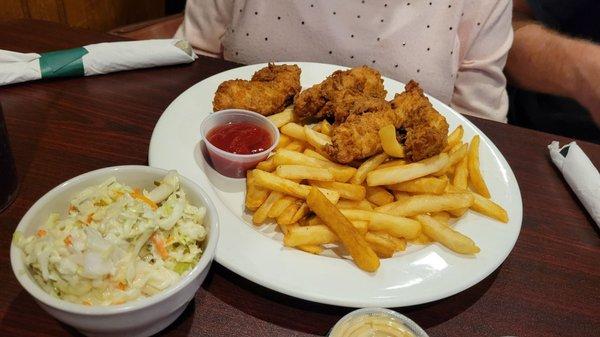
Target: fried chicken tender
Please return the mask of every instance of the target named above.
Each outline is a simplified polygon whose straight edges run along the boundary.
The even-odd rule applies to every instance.
[[[279,65],[269,64],[268,66],[259,70],[255,73],[250,81],[238,79],[226,81],[220,84],[215,94],[213,101],[213,111],[233,108],[244,109],[256,112],[266,116],[280,112],[287,106],[292,103],[294,96],[299,93],[301,89],[300,80],[301,69],[296,65]]]
[[[368,111],[361,114],[350,114],[343,122],[335,124],[332,133],[332,144],[325,148],[326,153],[340,163],[349,163],[355,160],[363,159],[382,152],[382,148],[378,132],[382,127],[391,124],[405,133],[402,137],[408,159],[415,161],[427,158],[440,153],[446,145],[446,139],[448,131],[448,125],[444,117],[435,110],[416,82],[410,81],[405,88],[405,92],[396,95],[394,99],[389,103],[385,101],[385,106],[381,100],[373,102],[373,99],[362,102],[353,102],[354,106],[383,106],[383,108]]]
[[[356,109],[360,112],[360,108],[365,108],[364,105],[355,106],[354,103],[360,98],[377,98],[384,99],[387,93],[383,85],[383,80],[379,72],[366,66],[362,66],[343,71],[337,71],[327,77],[324,81],[309,88],[303,91],[295,98],[294,105],[294,112],[299,119],[303,121],[316,120],[335,116],[336,120],[343,120]]]
[[[404,139],[404,144],[409,160],[417,161],[431,157],[438,154],[445,148],[446,144],[449,126],[445,117],[435,110],[430,102],[424,94],[417,82],[411,80],[406,86],[404,92],[400,94],[396,94],[394,99],[391,102],[392,109],[400,114],[404,114],[404,120],[400,127],[406,131]]]

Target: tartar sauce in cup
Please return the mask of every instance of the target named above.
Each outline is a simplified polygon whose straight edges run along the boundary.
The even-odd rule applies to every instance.
[[[239,109],[229,109],[215,112],[205,118],[201,125],[201,133],[209,156],[215,169],[224,176],[236,178],[245,177],[247,170],[252,169],[260,162],[266,159],[273,150],[278,142],[280,136],[277,127],[265,117],[257,113]]]
[[[404,316],[394,311],[381,308],[366,308],[354,311],[343,317],[331,330],[328,336],[331,337],[426,337],[428,336],[416,323]]]

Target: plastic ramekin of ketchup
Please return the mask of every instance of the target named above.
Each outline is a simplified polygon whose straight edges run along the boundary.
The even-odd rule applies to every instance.
[[[280,136],[277,127],[265,117],[257,113],[239,109],[229,109],[212,113],[201,123],[201,133],[214,168],[223,175],[234,178],[244,178],[247,170],[252,169],[260,162],[266,159],[273,150],[278,142]]]

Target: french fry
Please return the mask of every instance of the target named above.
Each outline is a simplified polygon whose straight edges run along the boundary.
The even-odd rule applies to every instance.
[[[455,252],[462,254],[474,254],[480,251],[479,247],[473,242],[473,240],[450,227],[443,224],[431,217],[423,214],[416,217],[418,221],[422,223],[423,232],[429,237],[445,246]]]
[[[303,185],[287,179],[278,176],[272,173],[267,172],[259,170],[254,170],[253,174],[255,183],[259,186],[272,190],[277,191],[284,194],[293,196],[299,198],[304,198],[308,195],[310,188],[309,186]]]
[[[293,112],[293,106],[290,106],[286,108],[281,112],[267,117],[277,128],[279,128],[289,123],[294,121],[295,117],[295,116]]]
[[[287,150],[298,152],[302,152],[306,147],[306,143],[302,141],[298,140],[294,140],[284,147]]]
[[[297,246],[296,248],[309,253],[313,254],[318,255],[322,253],[324,249],[322,246],[316,245],[299,245],[301,246]]]
[[[365,199],[366,193],[366,188],[361,185],[357,185],[332,181],[312,181],[312,180],[308,182],[314,186],[316,186],[330,190],[338,192],[340,197],[345,199],[359,201]]]
[[[354,226],[361,235],[364,235],[368,230],[368,226],[369,222],[368,221],[358,220],[351,220],[352,225]],[[306,226],[325,225],[319,217],[315,216],[306,221]]]
[[[311,216],[310,218],[306,220],[306,226],[323,225],[325,224],[321,221],[321,219],[316,216]]]
[[[438,171],[446,165],[449,159],[448,155],[445,152],[438,155],[421,161],[402,166],[379,169],[372,171],[367,174],[367,185],[372,186],[389,185],[403,182],[425,176]]]
[[[408,239],[416,238],[420,234],[421,228],[419,222],[408,218],[370,211],[346,209],[341,209],[340,212],[347,218],[351,220],[358,220],[369,221],[368,227],[370,231],[382,231],[397,237],[404,237]]]
[[[358,220],[351,220],[352,225],[354,226],[361,235],[365,235],[368,231],[369,222],[368,221]]]
[[[468,171],[467,166],[468,158],[465,156],[455,167],[455,169],[452,183],[457,189],[462,190],[466,190],[468,186]]]
[[[280,177],[289,179],[300,180],[308,179],[322,181],[333,181],[333,175],[328,169],[324,168],[320,168],[307,166],[297,165],[281,165],[276,168],[276,174]]]
[[[377,255],[382,258],[387,258],[392,257],[396,250],[396,246],[395,242],[388,238],[388,237],[371,232],[367,232],[365,236],[365,240]]]
[[[283,125],[280,129],[281,133],[293,138],[298,139],[296,140],[306,141],[306,138],[303,126],[293,122]]]
[[[466,192],[464,193],[450,193],[439,195],[430,195],[426,194],[420,195],[414,195],[407,199],[382,206],[376,208],[375,211],[392,215],[408,217],[415,216],[419,214],[452,210],[466,207],[470,207],[473,203],[473,197],[470,193]]]
[[[463,207],[465,208],[461,208],[452,210],[447,210],[453,217],[458,218],[462,217],[468,210],[469,208],[467,207]]]
[[[256,167],[256,169],[258,169],[264,171],[271,172],[275,170],[274,160],[271,156],[270,158],[258,163]]]
[[[380,186],[367,186],[366,191],[366,196],[367,200],[373,203],[378,206],[382,206],[383,205],[388,204],[394,201],[394,196],[384,188]]]
[[[291,143],[293,139],[290,137],[286,135],[280,134],[280,136],[278,144],[276,146],[276,150],[282,148],[284,148]]]
[[[310,211],[307,204],[304,202],[303,202],[298,209],[292,219],[292,222],[296,223],[297,222],[298,222],[306,216]]]
[[[484,197],[474,192],[472,193],[474,201],[471,207],[472,210],[490,217],[498,220],[504,223],[508,223],[508,215],[505,209],[491,200]]]
[[[448,173],[452,167],[458,163],[467,155],[468,149],[468,145],[466,144],[462,144],[456,149],[451,150],[448,161],[444,168],[435,173],[435,175],[440,176]]]
[[[359,201],[347,200],[339,200],[337,204],[336,205],[338,209],[354,209],[369,210],[373,210],[373,208],[370,202],[364,199]]]
[[[276,201],[272,206],[269,211],[267,215],[270,218],[276,218],[280,216],[287,208],[290,205],[297,199],[291,196],[283,196],[283,197]]]
[[[329,165],[334,164],[335,164],[327,154],[323,150],[307,148],[302,152],[306,155],[313,158],[330,163]]]
[[[318,187],[318,188],[326,197],[331,203],[335,205],[339,201],[340,197],[339,193],[335,191],[324,188]]]
[[[382,127],[379,131],[379,135],[380,141],[382,145],[383,151],[390,156],[398,158],[404,158],[405,154],[404,148],[398,141],[396,135],[396,128],[391,124]]]
[[[490,194],[486,184],[484,180],[480,170],[479,155],[479,147],[480,139],[478,135],[475,135],[472,140],[469,147],[468,156],[468,172],[469,178],[476,192],[487,198],[490,198]]]
[[[332,230],[325,225],[314,225],[312,226],[300,226],[292,228],[284,237],[284,245],[291,247],[294,247],[304,245],[318,245],[337,242],[338,238]]]
[[[467,212],[469,208],[468,207],[464,207],[462,208],[447,210],[447,212],[451,215],[456,218],[460,218],[461,217]],[[448,184],[446,188],[446,192],[451,193],[470,193],[470,191],[468,190],[461,190],[450,184]]]
[[[402,238],[395,237],[390,235],[387,235],[388,238],[392,241],[393,241],[396,247],[395,246],[395,251],[404,251],[406,248],[406,239]]]
[[[355,174],[356,170],[355,168],[313,158],[304,154],[284,149],[278,151],[273,157],[276,166],[287,164],[304,165],[314,167],[328,168],[334,176],[335,181],[346,182]]]
[[[326,146],[331,144],[331,139],[330,137],[316,131],[305,125],[304,130],[305,134],[305,138],[308,143],[314,147],[318,149],[322,149]]]
[[[358,267],[368,272],[374,272],[379,268],[380,262],[378,257],[365,240],[354,227],[350,222],[316,187],[312,187],[306,199],[309,208],[335,233],[349,253]]]
[[[406,160],[402,159],[396,159],[398,160],[393,160],[386,162],[382,163],[381,165],[376,168],[378,169],[382,169],[392,167],[404,166],[405,165],[408,163]]]
[[[331,136],[332,130],[332,125],[326,120],[322,120],[321,123],[321,133],[322,133],[328,136]]]
[[[463,129],[462,125],[460,125],[448,135],[447,140],[447,144],[443,152],[447,152],[448,151],[461,141],[464,133],[464,129]]]
[[[431,243],[432,240],[428,237],[422,232],[421,232],[417,238],[411,240],[409,241],[413,244],[423,245]]]
[[[269,195],[269,190],[256,186],[253,174],[253,170],[247,171],[246,187],[245,206],[251,210],[255,210],[259,208],[265,201]]]
[[[448,183],[447,179],[431,177],[423,177],[408,181],[388,186],[391,189],[397,191],[401,191],[413,193],[424,194],[443,194]]]
[[[331,161],[331,160],[325,156],[318,152],[309,148],[308,148],[303,151],[303,152],[305,155],[319,160],[332,162]]]
[[[308,125],[311,129],[315,131],[320,133],[321,131],[322,126],[321,123],[317,123],[317,124]],[[306,124],[305,126],[307,126]]]
[[[456,144],[450,149],[449,154],[449,155],[453,152],[455,152],[460,149],[463,145],[466,145],[462,142],[460,142]]]
[[[361,185],[366,178],[367,174],[381,165],[381,164],[390,157],[386,153],[382,153],[372,157],[361,164],[354,175],[350,181],[353,184]]]
[[[297,227],[297,224],[290,224],[278,223],[278,226],[281,231],[284,235],[284,236],[288,234],[291,228],[292,229],[293,227]]]
[[[278,200],[283,197],[283,194],[279,192],[273,191],[269,195],[263,204],[254,212],[253,217],[253,222],[255,225],[259,225],[263,223],[267,218],[268,214],[274,203]]]
[[[408,198],[410,198],[410,194],[406,192],[398,191],[392,191],[392,193],[394,196],[395,201],[400,201],[404,200]]]
[[[272,173],[258,170],[254,170],[253,174],[256,185],[288,195],[303,199],[307,197],[311,190],[310,186],[300,184],[295,182],[278,176]],[[332,203],[336,203],[339,199],[339,193],[337,192],[325,189],[320,189]]]
[[[431,218],[432,217],[437,220],[437,221],[447,225],[448,224],[451,217],[449,213],[445,211],[440,211],[442,212],[436,212],[431,214]]]
[[[294,223],[293,220],[294,216],[298,210],[301,206],[301,205],[300,201],[295,201],[288,206],[276,219],[277,224],[281,226],[289,225],[293,223]]]

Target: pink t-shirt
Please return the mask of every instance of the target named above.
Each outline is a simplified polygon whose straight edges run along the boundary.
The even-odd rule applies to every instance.
[[[513,37],[511,22],[512,0],[320,0],[309,1],[291,0],[188,0],[184,22],[176,35],[186,37],[199,53],[247,64],[275,61],[308,61],[343,65],[351,67],[365,64],[378,69],[383,75],[406,83],[411,79],[418,81],[427,93],[450,105],[460,112],[498,121],[506,122],[508,103],[503,69]]]

